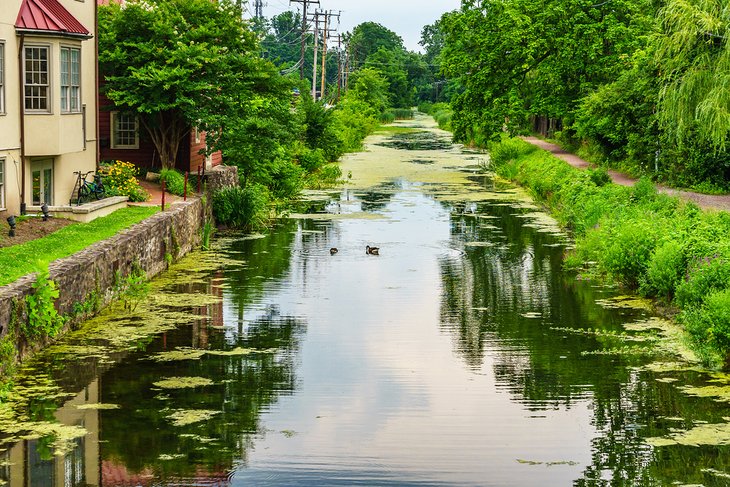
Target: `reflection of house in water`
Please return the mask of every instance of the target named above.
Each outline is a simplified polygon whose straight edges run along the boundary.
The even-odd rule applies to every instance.
[[[74,440],[74,447],[64,455],[55,456],[51,442],[43,439],[23,440],[15,444],[0,458],[4,466],[0,468],[0,479],[5,480],[10,487],[20,486],[45,487],[100,486],[99,442],[100,422],[98,409],[80,409],[79,406],[98,403],[100,399],[100,383],[96,379],[54,413],[55,419],[64,425],[84,427],[88,432],[84,437]]]

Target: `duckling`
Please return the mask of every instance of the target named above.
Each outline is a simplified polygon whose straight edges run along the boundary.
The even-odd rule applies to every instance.
[[[371,247],[368,245],[366,245],[366,254],[371,255],[379,255],[379,248],[377,247]]]
[[[338,253],[338,249],[336,247],[332,247],[331,249],[330,247],[330,251],[329,249],[331,255],[336,255],[334,254]]]

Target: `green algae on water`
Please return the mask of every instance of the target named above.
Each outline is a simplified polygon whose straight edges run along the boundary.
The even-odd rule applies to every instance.
[[[202,377],[170,377],[153,383],[154,386],[164,389],[179,389],[200,387],[215,384],[212,380]]]
[[[120,409],[120,406],[116,404],[106,403],[93,403],[91,404],[85,404],[74,406],[80,410],[113,410]]]
[[[651,437],[645,439],[646,443],[655,447],[660,447],[677,445],[692,446],[708,445],[711,446],[730,445],[730,423],[716,423],[712,424],[701,424],[690,429],[683,431],[673,432],[666,436],[660,437]]]
[[[193,349],[189,348],[179,348],[171,351],[160,352],[150,357],[150,359],[159,362],[167,362],[187,360],[195,360],[199,359],[206,354],[206,350]]]
[[[221,414],[221,411],[205,410],[173,410],[167,417],[175,427],[185,426],[196,423],[209,420],[211,418],[216,415]]]

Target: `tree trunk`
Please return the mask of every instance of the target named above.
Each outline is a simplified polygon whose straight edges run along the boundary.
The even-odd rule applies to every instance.
[[[189,133],[189,126],[184,119],[179,113],[172,111],[168,111],[140,117],[142,124],[147,131],[160,156],[162,169],[174,169],[176,165],[176,158],[180,144],[185,136]]]

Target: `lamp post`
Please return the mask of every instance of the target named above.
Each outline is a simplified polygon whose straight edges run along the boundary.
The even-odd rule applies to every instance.
[[[16,220],[15,216],[11,215],[11,216],[7,218],[8,225],[10,226],[9,235],[11,237],[15,237],[16,224]]]
[[[49,215],[49,209],[47,203],[44,202],[42,206],[41,205],[41,210],[43,214],[43,218],[42,216],[43,221],[48,221]]]

